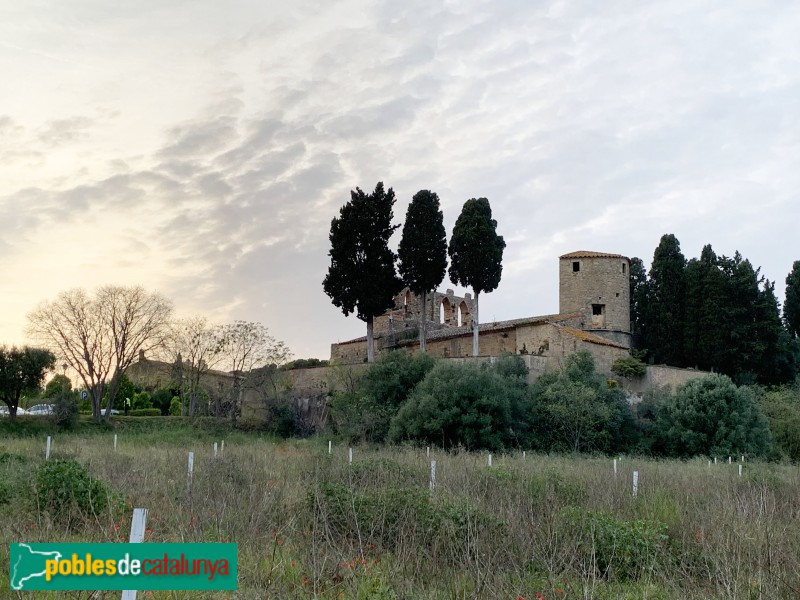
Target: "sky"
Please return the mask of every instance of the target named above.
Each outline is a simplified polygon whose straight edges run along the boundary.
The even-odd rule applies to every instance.
[[[440,196],[448,236],[465,200],[487,196],[506,244],[502,279],[496,291],[481,296],[481,321],[519,318],[558,311],[558,256],[579,249],[640,256],[648,266],[662,234],[675,233],[687,258],[698,256],[705,243],[728,257],[738,250],[775,283],[782,302],[786,276],[800,256],[800,3],[782,0],[435,1],[291,1],[142,0],[126,3],[96,0],[0,2],[0,344],[24,344],[27,312],[66,289],[107,284],[143,286],[171,298],[178,316],[203,315],[220,324],[239,319],[263,323],[299,357],[328,358],[330,343],[365,335],[365,324],[334,307],[320,285],[329,266],[329,225],[356,186],[370,192],[379,180],[396,191],[395,222],[401,225],[413,193],[428,188]],[[467,291],[446,281],[440,287]]]

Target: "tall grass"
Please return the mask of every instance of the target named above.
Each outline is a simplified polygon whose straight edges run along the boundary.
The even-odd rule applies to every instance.
[[[770,599],[800,597],[800,471],[791,465],[746,464],[740,479],[737,464],[708,465],[706,460],[679,462],[623,457],[615,479],[609,457],[495,455],[491,469],[484,454],[431,452],[410,448],[355,448],[354,464],[348,464],[347,448],[334,445],[334,455],[327,455],[327,440],[280,442],[239,433],[225,433],[225,454],[212,459],[212,445],[223,432],[200,427],[183,428],[171,425],[171,429],[121,428],[117,453],[112,452],[113,431],[55,435],[53,458],[74,458],[125,500],[126,510],[87,515],[78,527],[67,527],[36,504],[35,472],[44,459],[43,437],[5,437],[0,443],[0,503],[5,497],[0,533],[3,542],[127,541],[132,507],[149,508],[147,542],[237,542],[239,555],[239,589],[235,592],[154,592],[146,598],[221,598],[486,599],[669,598]],[[113,598],[120,593],[75,593],[20,595],[20,597]],[[0,545],[0,589],[8,590],[8,544]],[[437,459],[436,489],[429,492],[429,458]],[[187,480],[187,452],[196,456],[191,489]],[[631,496],[632,470],[639,471],[639,494]]]

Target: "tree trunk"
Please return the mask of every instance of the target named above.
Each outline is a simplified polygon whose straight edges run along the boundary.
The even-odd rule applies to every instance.
[[[374,332],[373,328],[374,326],[373,317],[369,316],[367,319],[367,362],[370,363],[374,362]]]
[[[89,391],[90,397],[91,395],[93,417],[96,421],[100,421],[102,417],[101,407],[101,403],[103,392],[103,386],[100,382],[92,387]]]
[[[479,356],[479,313],[478,298],[479,294],[476,290],[475,295],[475,311],[473,321],[473,356],[475,357]]]
[[[426,306],[427,292],[422,292],[420,299],[421,308],[420,313],[419,335],[420,345],[420,352],[425,353],[426,351],[426,324],[427,320],[426,315]]]

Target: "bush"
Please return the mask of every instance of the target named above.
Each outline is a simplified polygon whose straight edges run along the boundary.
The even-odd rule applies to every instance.
[[[66,429],[72,429],[78,421],[78,403],[76,395],[71,393],[58,395],[55,399],[55,403],[53,407],[53,420],[59,428]]]
[[[164,388],[155,390],[151,397],[151,407],[158,408],[161,412],[162,415],[166,416],[170,414],[169,412],[174,394],[172,390]],[[136,406],[134,403],[134,408],[150,408],[146,406]]]
[[[532,443],[541,450],[588,451],[600,451],[607,452],[625,450],[635,444],[638,434],[632,412],[619,388],[609,386],[605,378],[596,372],[592,356],[586,351],[581,351],[568,356],[563,371],[544,373],[531,387],[531,395],[535,409],[535,433]]]
[[[628,379],[633,379],[643,376],[646,372],[646,366],[644,362],[632,356],[616,359],[611,367],[611,371],[615,374]]]
[[[142,417],[146,417],[161,416],[161,410],[157,408],[141,408],[139,409],[130,410],[129,413],[130,416]]]
[[[181,416],[181,410],[182,412],[180,397],[172,397],[169,408],[169,416]]]
[[[316,358],[309,358],[305,359],[296,359],[285,364],[280,367],[281,370],[290,370],[304,368],[311,368],[327,366],[329,365],[329,361]]]
[[[373,442],[381,442],[387,439],[392,419],[417,385],[433,367],[436,361],[424,352],[413,356],[401,349],[380,356],[378,360],[366,370],[355,390],[333,392],[331,400],[331,415],[336,431],[351,441],[358,440]]]
[[[283,438],[287,438],[298,435],[298,422],[296,409],[287,398],[280,398],[267,404],[266,409],[266,421],[265,425],[268,432]]]
[[[499,450],[514,439],[513,425],[518,425],[513,416],[521,412],[517,407],[525,401],[524,389],[516,379],[502,376],[497,370],[486,365],[442,363],[437,364],[417,387],[391,422],[390,438],[394,441],[412,440],[437,444],[445,448],[452,448],[460,445],[470,450],[481,449]]]
[[[146,391],[141,391],[143,392],[138,392],[133,395],[132,400],[131,408],[135,410],[140,409],[149,409],[153,407],[153,405],[150,394]],[[159,416],[161,413],[160,409],[157,408]]]
[[[691,380],[679,387],[674,395],[655,407],[655,420],[652,426],[653,452],[675,457],[687,457],[700,454],[724,456],[741,454],[753,457],[764,457],[771,451],[772,439],[768,422],[757,404],[754,391],[750,388],[736,386],[728,376],[713,374],[700,378]]]
[[[491,539],[501,539],[507,532],[507,525],[500,519],[476,507],[465,499],[444,497],[434,502],[428,490],[423,488],[390,486],[356,491],[347,486],[335,483],[320,483],[318,488],[308,490],[308,505],[325,520],[327,530],[341,540],[363,539],[384,548],[393,550],[413,539],[419,547],[442,549],[442,543],[454,550],[469,539],[474,543],[477,531]],[[457,552],[446,553],[451,557],[455,557]]]
[[[637,580],[655,572],[667,564],[668,548],[667,524],[646,520],[622,520],[605,513],[568,508],[563,513],[568,526],[577,529],[579,538],[583,540],[578,546],[578,553],[583,556],[584,561],[595,565],[600,574],[610,580],[625,581]]]
[[[782,455],[794,461],[800,461],[800,391],[789,388],[776,388],[762,393],[758,403],[769,421],[775,447],[778,455]]]
[[[40,509],[48,511],[54,520],[68,524],[75,523],[89,517],[97,516],[110,506],[109,500],[114,499],[102,481],[92,478],[80,464],[72,460],[50,460],[39,466],[36,477],[36,494]]]

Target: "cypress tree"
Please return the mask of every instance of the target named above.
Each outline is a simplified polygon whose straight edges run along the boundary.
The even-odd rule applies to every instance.
[[[395,255],[388,247],[389,238],[398,226],[391,224],[395,199],[392,188],[385,192],[383,182],[378,182],[372,194],[366,194],[359,188],[351,192],[351,200],[340,209],[340,216],[332,220],[329,238],[331,243],[329,254],[331,261],[328,272],[323,282],[324,291],[331,298],[334,305],[340,308],[346,316],[354,312],[367,324],[368,362],[374,362],[374,348],[373,320],[393,305],[394,296],[400,291],[402,285],[395,272]]]
[[[673,234],[665,234],[656,249],[649,275],[647,306],[644,322],[644,329],[646,333],[645,344],[650,349],[654,362],[680,366],[684,363],[683,356],[684,307],[685,297],[685,269],[686,261],[681,251],[679,242]]]
[[[472,198],[465,203],[454,227],[449,246],[450,265],[449,274],[452,282],[472,288],[475,296],[475,313],[473,319],[473,356],[479,356],[479,327],[478,302],[480,292],[492,292],[499,284],[502,273],[502,258],[505,245],[504,239],[496,233],[497,222],[493,219],[489,202],[486,198]]]
[[[794,338],[800,337],[800,261],[794,261],[792,270],[788,275],[785,282],[786,283],[785,298],[783,313],[787,329]]]
[[[421,352],[426,352],[426,301],[428,293],[432,292],[443,281],[447,264],[447,244],[442,212],[440,208],[438,195],[428,190],[422,190],[414,195],[408,208],[398,251],[399,261],[399,272],[404,284],[408,286],[412,292],[420,298],[420,324],[419,335]]]

